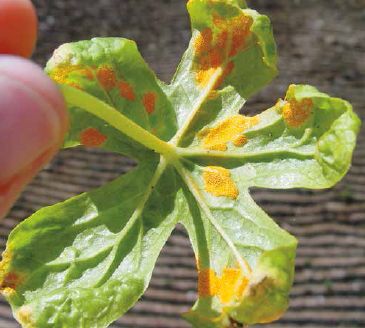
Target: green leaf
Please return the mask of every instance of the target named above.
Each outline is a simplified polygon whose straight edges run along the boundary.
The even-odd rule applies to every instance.
[[[56,50],[52,58],[47,64],[46,71],[56,82],[74,87],[96,97],[114,108],[140,126],[165,141],[169,140],[176,132],[176,118],[171,104],[161,89],[158,81],[139,53],[135,42],[120,38],[96,38],[89,41],[82,41],[63,45]],[[125,137],[101,119],[90,114],[72,104],[70,107],[71,119],[70,129],[65,141],[65,146],[70,147],[82,144],[91,147],[101,147],[105,149],[130,155],[130,148],[133,141]],[[136,149],[139,145],[133,145]]]
[[[132,41],[117,38],[97,39],[68,44],[60,47],[49,62],[46,71],[59,84],[69,106],[71,125],[65,141],[65,148],[80,145],[103,148],[135,158],[139,164],[133,171],[100,188],[40,210],[20,224],[10,235],[0,268],[1,290],[10,303],[16,318],[26,328],[61,327],[99,328],[106,327],[135,304],[147,287],[159,252],[177,223],[183,223],[188,233],[196,256],[198,275],[198,301],[184,317],[196,328],[234,327],[238,323],[247,324],[266,323],[280,318],[288,306],[288,297],[294,278],[296,239],[277,225],[252,199],[249,192],[250,187],[275,188],[328,188],[338,182],[348,171],[360,123],[349,102],[323,94],[311,86],[291,85],[284,99],[279,101],[271,108],[253,117],[240,115],[239,111],[248,97],[268,83],[276,75],[276,50],[269,19],[247,8],[243,0],[189,0],[188,5],[194,35],[171,84],[165,85],[156,78],[144,62]]]

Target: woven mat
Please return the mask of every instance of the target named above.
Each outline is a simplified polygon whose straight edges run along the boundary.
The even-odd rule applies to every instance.
[[[282,191],[254,190],[255,200],[283,227],[298,236],[300,243],[298,251],[296,279],[292,294],[290,309],[282,320],[266,327],[294,328],[298,327],[313,328],[336,327],[346,328],[365,327],[365,134],[362,130],[351,171],[341,184],[330,190],[318,191],[296,190]],[[361,117],[365,120],[365,0],[252,0],[250,4],[260,11],[269,15],[273,22],[280,55],[280,75],[275,82],[248,103],[245,110],[251,113],[267,108],[283,95],[289,83],[308,83],[316,86],[325,92],[350,100]],[[43,66],[55,47],[65,42],[90,38],[94,36],[123,36],[136,40],[143,55],[162,79],[168,81],[190,38],[190,28],[185,8],[186,0],[36,0],[40,21],[40,37],[34,59]],[[131,160],[96,150],[75,149],[64,151],[43,171],[27,189],[8,216],[0,224],[0,247],[4,248],[8,233],[17,223],[40,207],[58,202],[78,193],[95,188],[129,170],[134,164]],[[194,257],[185,233],[182,228],[178,227],[160,256],[150,287],[142,300],[126,315],[115,323],[112,327],[175,328],[190,327],[178,316],[191,306],[196,296],[196,277]],[[18,328],[5,301],[0,300],[0,328]]]

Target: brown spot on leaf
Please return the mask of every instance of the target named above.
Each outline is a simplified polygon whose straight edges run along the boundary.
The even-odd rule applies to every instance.
[[[142,101],[146,111],[148,114],[152,114],[155,110],[156,102],[156,94],[152,92],[148,92],[144,94],[143,99]]]
[[[135,94],[133,88],[128,82],[124,81],[119,81],[118,84],[120,95],[124,98],[130,101],[134,101],[135,99]]]
[[[98,147],[102,145],[107,139],[107,138],[108,137],[101,133],[98,129],[90,127],[84,130],[80,133],[80,143],[85,146],[90,147]]]
[[[244,14],[240,13],[234,17],[227,19],[222,17],[217,13],[213,13],[213,22],[215,27],[214,34],[210,28],[203,29],[197,36],[194,43],[195,49],[195,62],[196,80],[199,86],[205,87],[214,73],[213,69],[221,67],[223,72],[214,86],[214,89],[219,88],[227,76],[231,73],[234,68],[232,58],[245,48],[250,32],[250,28],[253,22],[251,17]]]
[[[211,47],[211,43],[213,38],[213,34],[211,29],[210,28],[206,28],[200,32],[196,38],[194,43],[196,54],[199,56],[209,51]]]
[[[102,87],[107,91],[109,91],[116,87],[117,81],[115,73],[111,67],[106,65],[98,68],[97,73],[97,78]]]
[[[211,269],[203,269],[198,272],[198,293],[200,297],[209,297],[213,296],[217,294],[217,278],[214,271]]]
[[[289,126],[294,127],[299,127],[307,121],[311,115],[312,111],[313,103],[311,99],[307,98],[298,101],[295,99],[291,99],[285,103],[282,109],[282,114],[285,121]]]

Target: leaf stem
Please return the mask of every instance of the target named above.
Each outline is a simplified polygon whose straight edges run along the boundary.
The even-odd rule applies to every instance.
[[[211,92],[216,84],[218,80],[222,75],[223,71],[222,67],[218,67],[210,79],[209,82],[198,99],[195,106],[194,107],[187,119],[184,125],[182,126],[171,140],[170,143],[174,145],[178,145],[181,139],[184,135],[187,130],[190,126],[190,125],[198,111],[199,111]]]
[[[243,274],[247,277],[251,277],[251,270],[249,265],[241,255],[236,247],[219,223],[215,218],[209,208],[205,202],[202,198],[199,191],[198,191],[194,182],[191,177],[183,166],[179,161],[175,161],[174,165],[176,169],[179,173],[184,181],[187,185],[210,222],[214,227],[218,233],[223,239],[231,250],[234,255]]]
[[[234,152],[207,150],[199,148],[184,148],[178,147],[176,150],[177,155],[183,157],[189,158],[190,157],[208,157],[217,158],[240,159],[250,159],[258,157],[266,156],[281,155],[293,155],[305,158],[313,158],[315,153],[313,152],[305,152],[299,151],[292,149],[293,150],[287,149],[289,150],[280,149],[268,151],[267,150],[263,151],[249,152],[241,153],[243,152]]]
[[[131,120],[111,106],[91,95],[69,86],[65,85],[59,85],[68,104],[78,107],[96,116],[134,140],[154,151],[161,154],[168,154],[174,151],[174,147],[168,143],[158,138]]]
[[[127,234],[141,216],[150,197],[166,168],[167,164],[166,160],[161,156],[160,161],[157,167],[155,172],[146,188],[146,191],[142,197],[132,215],[123,229],[118,233],[118,237],[113,247],[112,252],[116,255],[118,251],[118,248]],[[107,269],[101,278],[94,287],[98,287],[105,283],[109,277],[113,274],[113,270],[116,263],[115,262],[116,258],[114,255],[113,258]]]

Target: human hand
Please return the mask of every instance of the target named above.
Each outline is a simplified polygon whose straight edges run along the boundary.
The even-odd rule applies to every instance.
[[[0,0],[0,218],[4,216],[24,187],[45,164],[54,156],[61,144],[67,128],[67,117],[64,100],[57,88],[38,66],[18,56],[27,57],[31,55],[36,40],[37,20],[35,10],[30,0]]]

